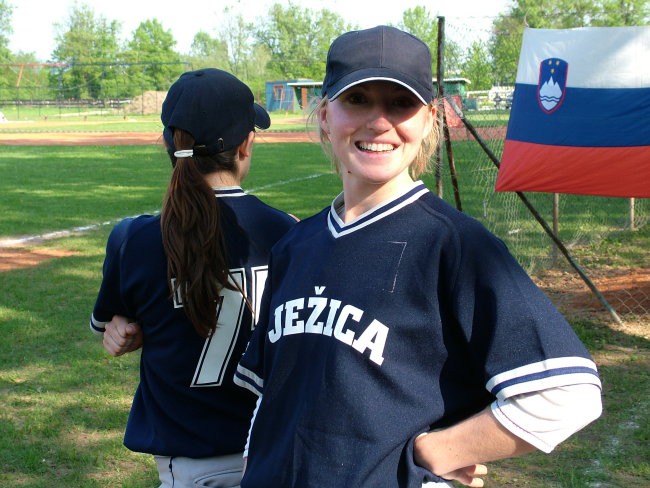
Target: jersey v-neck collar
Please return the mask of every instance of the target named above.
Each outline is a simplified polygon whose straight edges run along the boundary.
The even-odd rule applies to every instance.
[[[237,186],[231,186],[229,187],[215,187],[213,188],[215,196],[219,198],[220,197],[235,197],[246,196],[246,194],[241,187]]]
[[[363,228],[395,212],[417,200],[424,194],[429,191],[422,181],[415,181],[412,186],[388,201],[384,202],[369,210],[347,224],[343,222],[338,213],[343,205],[343,193],[339,194],[333,201],[328,214],[328,227],[333,237],[338,238],[354,232]]]

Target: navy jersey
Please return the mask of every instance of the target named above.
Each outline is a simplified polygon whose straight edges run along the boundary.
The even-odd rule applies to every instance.
[[[421,487],[424,480],[441,480],[413,463],[411,442],[418,433],[451,425],[485,408],[495,399],[574,383],[599,383],[596,367],[586,349],[561,315],[516,262],[503,243],[476,221],[448,205],[418,182],[409,190],[345,225],[336,213],[341,197],[328,209],[298,224],[274,247],[258,325],[237,371],[235,382],[263,396],[251,435],[248,463],[241,488]]]
[[[140,322],[144,335],[140,367],[140,382],[135,394],[126,429],[124,443],[130,450],[158,455],[200,458],[243,451],[256,396],[234,385],[232,380],[236,366],[250,337],[253,326],[252,314],[240,292],[224,288],[217,306],[218,322],[216,332],[206,339],[200,337],[190,323],[177,298],[171,298],[167,276],[167,259],[163,248],[159,216],[142,216],[125,220],[115,226],[108,240],[101,286],[91,319],[91,329],[103,333],[105,324],[117,313]],[[266,279],[270,248],[295,223],[295,219],[235,187],[216,190],[226,241],[231,280],[236,281],[252,304],[257,305]]]

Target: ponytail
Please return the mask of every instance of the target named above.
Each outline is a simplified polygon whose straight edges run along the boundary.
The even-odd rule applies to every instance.
[[[219,209],[213,190],[205,181],[204,175],[219,170],[236,171],[236,149],[211,156],[176,157],[170,154],[174,168],[163,203],[161,214],[162,241],[167,258],[167,273],[171,295],[180,298],[185,313],[199,335],[205,337],[215,331],[217,323],[216,304],[222,288],[234,288],[228,281],[229,273],[225,242]],[[173,145],[177,150],[194,147],[194,140],[189,133],[181,130],[174,130]]]

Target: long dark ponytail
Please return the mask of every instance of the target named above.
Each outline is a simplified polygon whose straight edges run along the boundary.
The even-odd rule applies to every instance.
[[[217,324],[216,303],[222,288],[234,288],[228,281],[229,274],[225,243],[218,204],[213,190],[204,179],[204,175],[220,170],[236,172],[236,148],[211,156],[175,157],[171,151],[170,156],[174,167],[163,203],[161,214],[162,239],[167,258],[167,272],[171,293],[182,301],[184,311],[199,335],[206,337],[215,330]],[[189,133],[176,129],[173,136],[174,147],[178,150],[192,148],[195,141]]]

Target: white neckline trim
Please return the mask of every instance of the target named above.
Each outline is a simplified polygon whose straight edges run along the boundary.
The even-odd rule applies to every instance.
[[[336,238],[344,236],[366,227],[394,213],[417,200],[423,195],[429,191],[421,180],[413,182],[411,186],[389,200],[381,203],[370,209],[347,224],[343,222],[338,213],[343,204],[343,193],[340,193],[332,202],[328,216],[328,227],[332,235]]]
[[[224,186],[222,187],[212,187],[213,191],[214,191],[215,197],[219,198],[236,197],[246,196],[247,195],[244,191],[240,186]]]

